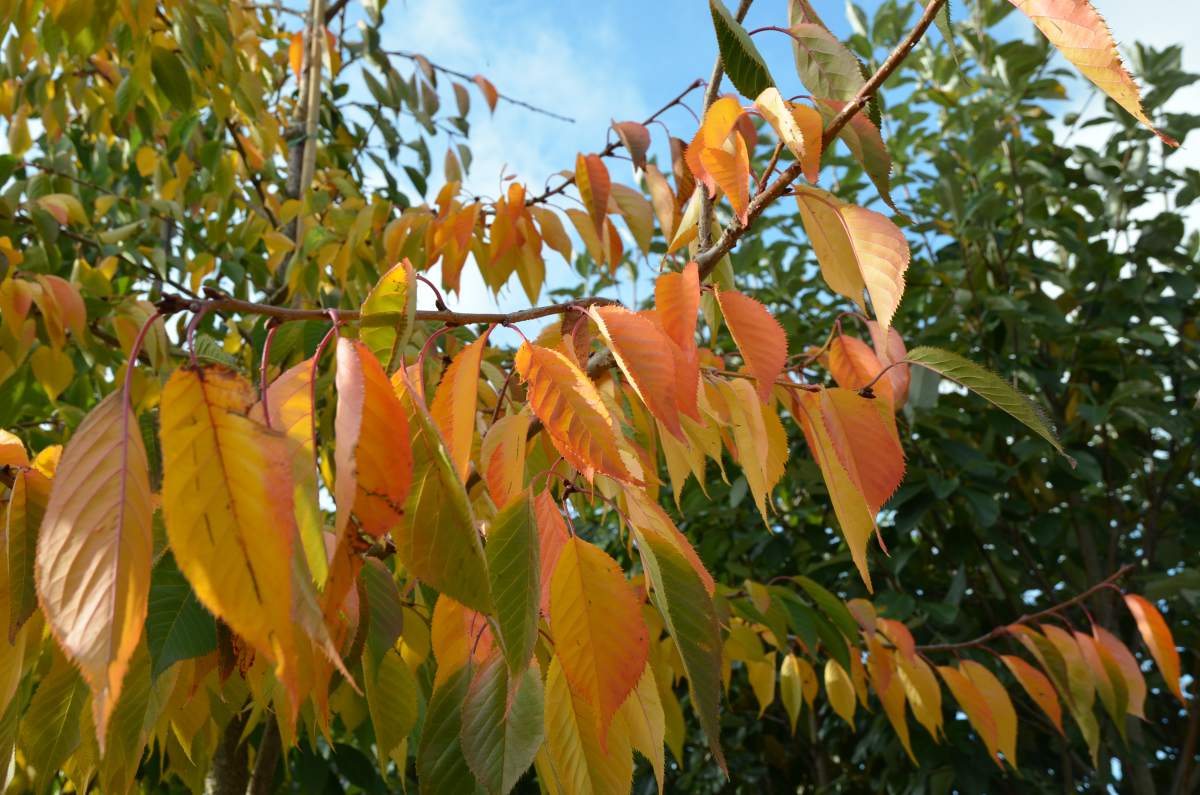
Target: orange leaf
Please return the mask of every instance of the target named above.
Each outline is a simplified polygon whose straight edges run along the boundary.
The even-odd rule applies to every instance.
[[[773,389],[775,380],[780,376],[787,361],[788,351],[786,334],[778,322],[760,302],[735,291],[714,289],[724,318],[750,372],[755,378],[757,391],[761,401],[766,403]]]
[[[488,79],[481,75],[477,74],[472,78],[481,91],[489,108],[490,112],[494,113],[499,97],[498,91]]]
[[[582,201],[590,216],[598,236],[603,236],[611,189],[611,180],[607,169],[601,158],[595,154],[578,154],[576,164],[576,182]]]
[[[781,141],[801,164],[806,178],[811,184],[816,182],[820,163],[822,136],[822,121],[819,113],[810,107],[786,102],[774,86],[769,86],[755,101],[755,106],[777,134]]]
[[[534,496],[534,514],[538,532],[539,546],[540,585],[541,589],[540,610],[544,616],[549,616],[552,578],[563,548],[570,536],[558,505],[549,491],[543,491]]]
[[[695,340],[695,333],[700,301],[698,266],[694,261],[688,263],[681,272],[666,272],[659,276],[655,286],[655,320],[675,345],[676,388],[675,395],[679,409],[683,414],[699,421],[700,417],[698,405],[699,375],[698,349]]]
[[[381,536],[400,523],[411,482],[413,464],[406,417],[389,380],[378,361],[363,343],[339,337],[335,382],[338,398],[335,423],[336,443],[336,533],[339,539],[344,535],[352,512],[366,531],[375,536]]]
[[[1008,693],[1001,683],[989,669],[978,663],[971,660],[962,660],[959,668],[970,680],[982,695],[992,714],[997,732],[997,746],[1014,770],[1017,766],[1016,752],[1018,723],[1016,713]]]
[[[865,499],[855,486],[840,462],[821,416],[821,396],[815,393],[802,391],[793,393],[793,414],[800,423],[813,456],[821,471],[840,527],[858,571],[869,591],[873,590],[867,563],[866,551],[872,533],[876,531],[874,519]]]
[[[573,536],[563,546],[551,583],[550,623],[556,652],[573,693],[597,708],[602,746],[613,717],[637,684],[648,658],[648,638],[641,614],[640,600],[617,563],[598,547]]]
[[[905,469],[904,455],[893,428],[882,416],[877,401],[861,397],[855,392],[838,388],[821,391],[821,416],[838,459],[873,513],[878,513],[902,481]]]
[[[731,96],[726,96],[718,99],[706,110],[702,124],[696,135],[685,151],[684,157],[687,166],[696,180],[704,184],[710,195],[715,195],[716,184],[701,160],[701,156],[704,151],[711,148],[721,148],[743,112],[737,99]],[[684,195],[681,190],[678,195]]]
[[[937,669],[972,726],[978,734],[997,764],[1001,764],[998,757],[999,745],[999,729],[991,707],[985,695],[969,677],[960,670],[946,666],[938,666]]]
[[[727,196],[736,215],[743,226],[748,223],[749,185],[750,170],[748,149],[740,133],[735,133],[732,138],[733,142],[732,153],[720,147],[705,148],[700,151],[699,158],[708,176]]]
[[[622,460],[612,417],[591,380],[563,354],[555,350],[524,342],[515,357],[515,367],[528,388],[529,404],[549,435],[556,449],[590,481],[599,473],[624,481],[635,481]]]
[[[1027,15],[1057,49],[1094,84],[1168,145],[1178,146],[1178,142],[1156,129],[1143,110],[1138,86],[1122,64],[1116,44],[1104,20],[1088,0],[1010,0],[1014,6]]]
[[[1059,733],[1063,734],[1061,708],[1053,685],[1045,675],[1023,659],[1010,655],[1001,655],[1002,660],[1027,693],[1049,718]]]
[[[290,38],[288,57],[290,67],[298,82],[301,80],[301,74],[303,66],[304,52],[304,35],[302,31],[297,31]]]
[[[466,481],[469,469],[472,446],[475,435],[475,423],[478,394],[479,370],[488,334],[485,332],[456,355],[446,369],[436,390],[430,412],[445,441],[447,450],[460,480]]]
[[[1186,704],[1181,688],[1181,667],[1180,658],[1170,631],[1161,614],[1149,601],[1136,594],[1126,594],[1124,598],[1126,605],[1135,618],[1139,632],[1150,651],[1170,691],[1182,702]]]
[[[635,391],[650,412],[677,438],[683,439],[676,399],[676,362],[671,349],[673,344],[655,323],[638,314],[617,306],[592,306],[589,311],[622,372],[626,375]]]
[[[629,520],[641,533],[652,533],[660,536],[676,547],[687,560],[702,582],[710,596],[715,592],[715,582],[688,539],[677,527],[666,512],[642,491],[628,488],[625,492]]]
[[[904,361],[907,354],[906,346],[899,332],[892,326],[884,328],[876,321],[868,319],[867,323],[876,355],[880,363],[886,367]],[[891,383],[895,409],[899,410],[906,403],[910,381],[910,365],[900,364],[888,369],[885,378]]]

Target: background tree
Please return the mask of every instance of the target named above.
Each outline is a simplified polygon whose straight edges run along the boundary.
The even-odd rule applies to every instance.
[[[1052,112],[1067,86],[1046,45],[992,38],[1011,5],[980,1],[961,25],[935,0],[923,9],[888,1],[842,45],[805,0],[793,0],[777,28],[745,31],[746,3],[711,6],[718,63],[646,121],[614,123],[607,145],[539,192],[514,179],[494,198],[464,192],[471,102],[554,114],[381,40],[383,4],[364,4],[356,31],[347,3],[315,0],[306,8],[188,2],[9,4],[0,100],[11,152],[0,160],[0,410],[4,535],[0,736],[16,790],[390,791],[404,783],[426,792],[576,791],[767,789],[990,791],[1114,786],[1142,793],[1196,787],[1197,713],[1160,607],[1187,649],[1195,633],[1186,508],[1194,502],[1197,235],[1183,221],[1200,179],[1169,169],[1171,147],[1196,121],[1154,112],[1186,76],[1177,51],[1136,51],[1145,109],[1098,16],[1084,0],[1022,4],[1040,29],[1120,105],[1063,129]],[[519,287],[533,308],[485,315],[451,309],[464,268],[477,268],[490,288]],[[596,294],[638,271],[656,294],[638,314]],[[795,43],[797,81],[757,54],[754,38],[788,34]],[[694,101],[700,128],[688,144],[651,125],[665,110]],[[1080,125],[1112,125],[1104,148],[1066,147]],[[622,151],[634,162],[639,188],[614,183],[605,160]],[[578,287],[547,276],[560,254],[580,278]],[[434,293],[437,309],[416,311],[417,290]]]

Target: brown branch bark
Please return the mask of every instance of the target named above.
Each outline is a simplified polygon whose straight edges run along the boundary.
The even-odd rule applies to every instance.
[[[1103,580],[1098,582],[1071,598],[1034,613],[1022,615],[1010,623],[1014,624],[1023,624],[1043,618],[1080,603],[1100,591],[1104,590],[1137,567],[1133,564],[1127,564]],[[1007,625],[998,627],[974,639],[958,643],[936,644],[917,646],[918,650],[924,652],[951,652],[983,646],[1008,634]]]
[[[823,149],[828,148],[842,128],[862,109],[887,79],[907,57],[926,32],[947,0],[931,0],[924,10],[916,25],[896,47],[879,68],[827,126],[822,137]],[[802,165],[795,161],[751,201],[747,213],[747,222],[744,226],[735,219],[725,230],[717,242],[700,253],[696,258],[702,279],[709,275],[723,256],[728,253],[771,203],[778,199],[802,173]]]

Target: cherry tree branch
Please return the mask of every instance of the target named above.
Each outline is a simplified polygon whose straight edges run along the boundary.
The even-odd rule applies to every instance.
[[[825,128],[822,138],[822,150],[828,148],[839,133],[876,93],[886,80],[908,56],[933,22],[947,0],[931,0],[914,27],[895,48],[879,68]],[[702,279],[710,275],[722,257],[729,252],[770,204],[780,197],[802,173],[802,163],[794,162],[783,171],[780,176],[752,199],[747,210],[747,222],[743,225],[735,219],[725,230],[718,241],[697,255],[696,259]]]
[[[327,320],[330,309],[302,309],[248,301],[231,297],[212,288],[205,288],[205,299],[195,300],[171,294],[165,296],[156,304],[164,314],[188,311],[223,314],[259,315],[275,319],[282,322],[308,320]],[[561,314],[595,305],[608,305],[619,304],[615,299],[592,297],[561,303],[529,308],[507,313],[478,313],[447,310],[416,310],[416,320],[441,322],[455,326],[475,324],[512,324]],[[338,317],[343,321],[359,320],[362,314],[356,310],[338,310]]]
[[[1012,624],[1024,624],[1054,615],[1067,608],[1079,604],[1096,593],[1112,586],[1114,582],[1122,578],[1137,567],[1133,564],[1127,564],[1106,578],[1071,598],[1034,613],[1022,615],[1008,625],[998,627],[972,640],[957,643],[937,644],[917,646],[917,650],[923,652],[950,652],[981,647],[992,641],[1009,634],[1008,627]]]

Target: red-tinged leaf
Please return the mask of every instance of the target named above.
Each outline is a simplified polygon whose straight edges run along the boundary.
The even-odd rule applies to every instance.
[[[999,750],[999,729],[991,706],[986,697],[969,677],[960,670],[946,666],[938,666],[937,670],[946,684],[968,720],[987,748],[997,765],[1001,765],[998,754]]]
[[[480,663],[489,657],[495,648],[495,639],[486,616],[463,605],[447,595],[443,594],[438,596],[430,623],[430,646],[437,664],[435,687],[454,672],[466,666],[468,662]]]
[[[1128,696],[1128,713],[1144,720],[1144,706],[1147,690],[1145,680],[1137,660],[1127,646],[1112,634],[1098,625],[1093,625],[1093,636],[1104,652],[1113,660],[1124,680]]]
[[[466,481],[470,465],[470,458],[475,435],[475,423],[478,394],[479,370],[488,335],[485,333],[461,350],[446,369],[435,393],[430,413],[441,433],[455,470],[461,480]]]
[[[288,57],[290,67],[298,83],[301,79],[301,72],[303,67],[304,55],[304,35],[303,31],[296,31],[290,38]]]
[[[894,326],[884,327],[874,320],[868,320],[867,324],[876,356],[881,364],[886,367],[891,366],[884,377],[891,383],[895,409],[899,410],[906,403],[910,381],[910,366],[906,364],[896,364],[904,361],[907,355],[907,350],[903,339]]]
[[[85,304],[77,288],[66,280],[54,275],[38,275],[37,279],[43,290],[43,294],[52,297],[56,310],[57,320],[67,330],[77,337],[83,333],[87,321]]]
[[[890,195],[890,178],[892,161],[879,130],[861,109],[851,117],[849,122],[839,131],[838,136],[847,146],[855,160],[861,165],[875,186],[884,202],[895,211],[898,211]],[[817,107],[826,124],[839,113],[848,104],[837,100],[816,98]]]
[[[907,693],[898,676],[894,656],[890,649],[885,648],[873,637],[871,643],[872,647],[868,660],[872,686],[880,700],[889,721],[913,763],[919,764],[912,749],[906,714]]]
[[[837,519],[859,573],[869,591],[873,590],[867,563],[866,551],[872,534],[876,532],[874,516],[862,494],[854,485],[838,457],[821,416],[821,398],[819,394],[803,391],[793,391],[793,413],[800,423],[813,456],[821,471]]]
[[[594,306],[588,311],[614,356],[618,365],[646,407],[677,438],[683,439],[676,397],[676,362],[671,350],[672,343],[653,321],[619,306]]]
[[[363,343],[339,337],[335,383],[338,396],[335,424],[336,440],[336,468],[335,497],[337,508],[336,533],[339,538],[345,535],[352,513],[366,532],[379,537],[399,524],[412,480],[413,461],[408,436],[408,423],[391,384],[379,362]]]
[[[997,733],[997,747],[1011,767],[1017,769],[1017,739],[1018,725],[1017,716],[1009,695],[1003,685],[989,669],[978,663],[971,660],[962,660],[959,668],[970,680],[982,695],[993,717]]]
[[[757,392],[762,402],[767,402],[776,380],[782,372],[788,356],[787,337],[781,326],[762,304],[752,298],[731,290],[715,290],[722,314],[750,372],[755,377]]]
[[[58,467],[38,538],[36,568],[38,592],[48,624],[65,653],[78,665],[93,692],[93,711],[99,744],[104,747],[108,721],[121,693],[126,671],[141,637],[147,609],[152,551],[152,498],[146,453],[138,423],[117,392],[111,394],[91,411],[69,441]]]
[[[904,275],[910,260],[910,251],[903,233],[886,217],[876,212],[842,202],[831,194],[803,185],[796,185],[796,195],[805,229],[818,259],[823,277],[832,290],[852,300],[865,309],[862,295],[864,288],[869,293],[875,314],[883,326],[889,326],[900,303],[904,290]]]
[[[611,415],[591,380],[563,354],[552,349],[524,343],[515,355],[515,367],[528,388],[529,404],[549,435],[555,447],[565,459],[590,481],[599,473],[626,482],[635,481],[622,459]]]
[[[0,527],[4,528],[3,542],[0,546],[0,578],[7,574],[6,593],[8,608],[3,610],[4,597],[0,595],[0,626],[7,626],[7,630],[0,637],[7,637],[10,644],[15,643],[19,632],[38,608],[38,590],[35,583],[36,553],[41,543],[39,538],[51,492],[51,481],[44,472],[23,466],[13,471],[7,505],[0,507]],[[57,538],[54,543],[62,544],[65,539]],[[61,561],[64,566],[75,561]],[[77,484],[81,490],[88,484]],[[71,558],[69,549],[63,552]],[[104,488],[97,484],[90,484],[97,488]],[[78,539],[82,543],[87,543],[87,539]]]
[[[1009,655],[1001,655],[1002,661],[1031,698],[1042,710],[1061,734],[1063,733],[1061,707],[1053,685],[1043,673],[1021,658]]]
[[[534,498],[534,512],[538,535],[540,582],[540,597],[539,608],[542,615],[548,618],[550,613],[551,582],[562,550],[570,537],[560,509],[553,496],[549,491],[541,491]]]
[[[612,127],[629,154],[635,168],[645,170],[647,165],[646,154],[651,142],[651,138],[649,130],[641,124],[633,121],[617,122],[613,121]]]
[[[1084,660],[1091,672],[1100,700],[1121,735],[1125,737],[1125,720],[1129,705],[1129,696],[1124,677],[1115,660],[1092,636],[1076,630],[1073,633]]]
[[[876,401],[861,397],[855,392],[838,388],[823,390],[820,394],[822,419],[839,461],[873,513],[878,513],[902,481],[905,469],[904,456],[893,427],[884,418]]]
[[[484,97],[490,112],[494,113],[498,101],[499,95],[494,85],[485,77],[477,74],[473,78],[473,80],[480,90]]]
[[[611,181],[607,168],[600,157],[595,154],[577,155],[575,178],[581,199],[593,223],[597,236],[602,237],[604,233],[605,223],[611,191]]]
[[[637,684],[647,660],[648,638],[641,614],[640,601],[618,564],[598,547],[574,537],[567,540],[554,571],[551,586],[550,621],[556,655],[575,695],[596,708],[602,747],[613,717]]]
[[[1104,20],[1088,0],[1010,0],[1014,6],[1026,14],[1057,49],[1095,85],[1169,146],[1178,146],[1178,142],[1156,129],[1143,109],[1137,84],[1121,62],[1117,46]]]
[[[729,200],[735,214],[744,227],[748,222],[749,188],[750,171],[748,150],[745,142],[739,132],[732,136],[733,145],[732,152],[716,147],[706,148],[700,151],[700,160],[707,174],[715,185],[725,193]]]
[[[1181,688],[1181,667],[1180,658],[1173,638],[1165,621],[1155,606],[1139,595],[1127,593],[1124,597],[1126,605],[1135,619],[1140,635],[1154,658],[1169,690],[1182,702],[1186,704]]]
[[[882,370],[883,366],[876,354],[866,343],[857,338],[837,333],[830,342],[828,357],[829,370],[839,386],[849,390],[859,390],[871,383]],[[888,389],[890,383],[883,388]]]
[[[485,482],[494,503],[499,506],[505,505],[524,488],[527,439],[531,418],[529,414],[523,412],[501,418],[489,428],[481,444],[480,461]]]

